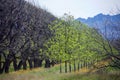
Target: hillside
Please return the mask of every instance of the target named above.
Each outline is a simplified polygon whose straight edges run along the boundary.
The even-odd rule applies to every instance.
[[[115,36],[118,37],[118,36],[117,32],[118,33],[120,29],[119,22],[120,24],[120,14],[114,15],[105,15],[101,13],[93,17],[89,17],[86,19],[82,18],[78,18],[75,20],[81,21],[81,22],[86,24],[91,27],[96,28],[102,33],[102,35],[106,36],[105,35],[106,32],[107,34],[106,35],[109,39],[113,38],[111,37],[113,34],[113,32]]]

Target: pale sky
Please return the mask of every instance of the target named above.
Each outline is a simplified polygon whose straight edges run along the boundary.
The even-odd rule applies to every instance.
[[[64,13],[70,13],[70,15],[72,15],[76,18],[81,17],[83,18],[92,17],[100,13],[107,14],[113,14],[117,13],[118,9],[117,11],[118,8],[120,11],[120,0],[33,0],[35,1],[37,5],[39,5],[43,8],[47,9],[48,11],[52,13],[56,16],[61,17],[59,16],[63,16]],[[26,0],[29,1],[31,0]]]

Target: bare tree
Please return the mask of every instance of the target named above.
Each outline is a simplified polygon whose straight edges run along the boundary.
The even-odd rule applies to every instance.
[[[46,40],[51,36],[50,30],[49,30],[48,26],[52,21],[56,19],[53,15],[45,10],[42,9],[23,0],[1,0],[0,3],[0,71],[1,73],[5,72],[8,73],[11,63],[13,63],[13,66],[15,71],[21,69],[23,65],[23,69],[26,69],[27,67],[27,63],[26,63],[28,60],[30,68],[37,67],[41,66],[44,58],[42,53],[39,52],[40,49],[43,48],[43,45]],[[34,67],[33,65],[34,62]]]

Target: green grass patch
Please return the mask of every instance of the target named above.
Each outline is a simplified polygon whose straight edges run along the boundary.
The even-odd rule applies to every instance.
[[[120,76],[118,75],[120,75],[120,71],[115,71],[115,70],[109,73],[105,73],[99,74],[101,73],[97,74],[99,73],[93,73],[89,74],[76,71],[77,72],[67,73],[62,72],[64,73],[59,73],[59,67],[61,66],[57,65],[55,67],[44,69],[46,68],[38,68],[31,70],[27,69],[29,70],[22,70],[14,72],[10,72],[9,74],[4,74],[0,75],[0,80],[120,80]],[[61,65],[64,66],[64,64]]]

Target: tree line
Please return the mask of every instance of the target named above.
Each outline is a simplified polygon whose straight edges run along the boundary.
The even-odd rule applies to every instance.
[[[49,27],[48,29],[48,24],[50,24],[57,18],[45,10],[35,6],[23,0],[1,0],[0,3],[0,73],[6,72],[7,74],[9,71],[11,63],[12,64],[14,68],[15,71],[21,69],[23,66],[23,70],[27,68],[27,63],[29,64],[30,68],[31,69],[35,67],[39,67],[42,66],[42,61],[47,57],[43,54],[45,53],[40,53],[40,49],[44,49],[43,45],[48,39],[52,34],[50,31]],[[47,62],[46,63],[47,65]]]
[[[59,63],[65,61],[77,59],[79,62],[83,63],[83,61],[87,62],[88,63],[94,60],[100,60],[104,58],[109,57],[111,58],[113,62],[111,66],[120,67],[118,61],[120,61],[119,57],[117,56],[119,53],[119,49],[116,49],[107,38],[103,37],[97,29],[90,28],[86,25],[74,20],[73,16],[66,14],[60,19],[57,18],[50,13],[45,10],[35,6],[23,0],[1,0],[0,3],[0,73],[4,73],[2,72],[8,73],[10,69],[10,67],[12,64],[15,71],[22,69],[20,68],[27,69],[28,64],[30,69],[42,66],[42,62],[45,61],[45,67],[47,68],[56,63]]]
[[[53,36],[49,38],[49,39],[44,45],[46,48],[46,50],[44,50],[45,54],[50,58],[54,60],[57,60],[61,62],[65,62],[65,64],[66,64],[72,60],[78,59],[79,63],[83,63],[85,61],[86,63],[90,63],[92,61],[98,61],[106,59],[110,59],[111,61],[107,67],[119,68],[120,70],[120,64],[119,66],[120,61],[120,57],[119,50],[117,47],[119,47],[119,41],[116,45],[116,47],[112,45],[114,44],[113,42],[117,40],[119,40],[119,33],[118,31],[116,35],[116,36],[112,36],[115,34],[112,34],[117,32],[112,32],[110,33],[113,35],[109,35],[113,38],[112,39],[108,39],[106,36],[107,31],[106,29],[104,35],[102,35],[100,31],[95,28],[91,28],[84,24],[80,22],[74,20],[73,16],[71,15],[66,14],[59,20],[61,21],[55,21],[50,25],[49,26],[50,30],[55,34]],[[107,23],[104,25],[108,25]],[[117,38],[115,37],[117,36]],[[118,27],[119,29],[119,26]]]

